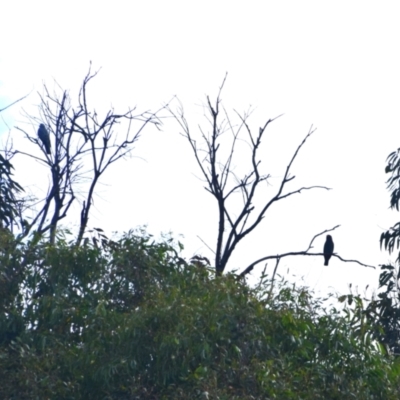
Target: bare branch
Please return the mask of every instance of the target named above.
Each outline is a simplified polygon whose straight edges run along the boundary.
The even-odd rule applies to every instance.
[[[296,194],[300,193],[304,190],[309,190],[318,188],[319,189],[331,190],[332,189],[324,186],[317,185],[315,186],[305,187],[301,187],[301,188],[291,192],[286,193],[285,195],[280,196],[275,200],[280,200],[288,197],[294,194]],[[294,179],[294,177],[290,178],[293,179]]]
[[[202,240],[202,242],[209,250],[215,254],[214,250],[199,236],[197,234],[197,238],[198,237],[201,242]]]
[[[16,100],[10,104],[5,107],[1,109],[0,110],[0,114],[3,110],[4,111],[12,106],[26,98],[26,97],[30,94],[26,95]]]
[[[252,263],[244,270],[239,274],[239,277],[243,277],[252,271],[255,266],[260,263],[272,259],[279,260],[285,257],[300,256],[323,256],[325,253],[310,253],[309,250],[313,248],[313,243],[316,238],[326,233],[334,230],[340,226],[340,224],[330,229],[325,230],[322,232],[315,235],[311,240],[308,246],[305,250],[296,252],[292,252],[284,253],[276,255],[272,255],[260,258]],[[369,265],[363,263],[357,260],[345,259],[335,253],[331,255],[337,258],[344,262],[349,262],[356,263],[362,266],[375,269],[376,267]]]
[[[271,279],[270,288],[267,298],[267,301],[269,301],[272,295],[273,290],[274,286],[275,279],[277,271],[281,258],[282,257],[278,257],[277,259],[276,257],[276,261],[275,265]],[[264,270],[265,272],[265,269]]]
[[[292,252],[284,253],[276,255],[268,256],[262,258],[256,261],[251,264],[243,271],[239,275],[239,277],[242,277],[249,273],[253,270],[254,266],[261,262],[272,259],[280,259],[285,257],[298,256],[323,256],[325,253],[309,253],[305,251],[301,251],[297,252]],[[338,258],[344,262],[349,262],[356,263],[362,266],[375,269],[377,267],[365,264],[357,260],[345,259],[333,252],[332,256]]]

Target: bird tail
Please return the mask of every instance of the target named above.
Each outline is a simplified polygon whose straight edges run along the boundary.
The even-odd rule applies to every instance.
[[[324,266],[328,266],[328,260],[325,260],[324,265]]]

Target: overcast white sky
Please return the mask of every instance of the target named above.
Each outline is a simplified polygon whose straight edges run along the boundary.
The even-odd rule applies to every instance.
[[[241,270],[256,258],[280,252],[304,250],[314,234],[341,224],[333,234],[335,249],[341,256],[376,265],[387,262],[389,255],[379,249],[379,235],[399,219],[395,212],[388,211],[389,199],[384,171],[386,157],[400,145],[400,58],[398,53],[400,37],[398,2],[344,1],[327,2],[317,1],[68,1],[27,1],[8,1],[2,5],[0,69],[0,107],[32,91],[28,98],[2,115],[0,134],[8,133],[8,126],[22,126],[21,106],[34,114],[43,81],[52,86],[54,78],[65,89],[77,90],[92,60],[94,69],[103,68],[92,84],[92,105],[102,110],[112,105],[120,112],[135,104],[140,109],[155,109],[176,95],[182,100],[194,133],[198,124],[206,124],[201,106],[206,95],[215,96],[226,72],[228,77],[222,98],[227,109],[247,110],[250,104],[256,108],[251,124],[255,131],[266,119],[285,113],[268,129],[261,156],[264,172],[272,174],[270,193],[274,192],[294,150],[313,124],[318,129],[303,149],[293,167],[296,178],[292,186],[325,185],[334,189],[309,191],[280,203],[270,211],[260,227],[239,248],[229,267]],[[146,223],[154,235],[167,231],[182,234],[187,256],[197,253],[213,257],[197,236],[214,246],[217,224],[215,203],[203,187],[188,144],[179,134],[179,126],[171,120],[165,123],[163,131],[147,130],[139,141],[133,154],[138,157],[119,163],[104,179],[90,224],[111,231],[123,231]],[[360,266],[333,259],[326,269],[321,258],[288,258],[281,262],[280,272],[304,276],[305,282],[317,290],[333,289],[343,293],[350,282],[361,290],[367,285],[376,286],[378,273]],[[17,163],[17,177],[31,190],[47,190],[32,167],[22,160]],[[33,145],[20,138],[20,133],[11,128],[16,145],[29,152]],[[235,162],[238,168],[245,162],[246,154],[241,152]],[[325,238],[319,238],[315,250],[321,251]],[[257,275],[262,268],[261,264],[252,274]]]

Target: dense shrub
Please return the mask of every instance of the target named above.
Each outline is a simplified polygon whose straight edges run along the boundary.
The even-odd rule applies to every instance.
[[[18,245],[7,259],[3,256],[1,267],[2,308],[0,336],[0,398],[9,399],[257,399],[398,399],[398,363],[383,353],[379,345],[353,329],[351,313],[345,314],[333,308],[324,309],[322,301],[314,298],[307,289],[294,286],[282,281],[277,283],[269,296],[270,281],[266,280],[254,290],[231,274],[216,278],[206,267],[187,264],[178,255],[178,247],[170,237],[156,243],[145,231],[127,233],[119,240],[98,248],[87,243],[77,248],[60,239],[56,246],[42,245],[39,241],[34,249]],[[10,265],[20,272],[8,291],[4,276],[10,277]]]

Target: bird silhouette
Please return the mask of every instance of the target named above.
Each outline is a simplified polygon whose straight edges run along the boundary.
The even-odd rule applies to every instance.
[[[334,244],[331,235],[327,235],[323,250],[324,256],[325,261],[324,266],[328,266],[329,259],[330,259],[333,253],[334,249]]]
[[[50,137],[48,132],[44,124],[40,124],[38,131],[38,136],[39,138],[42,142],[45,148],[47,154],[51,154],[51,146]]]

